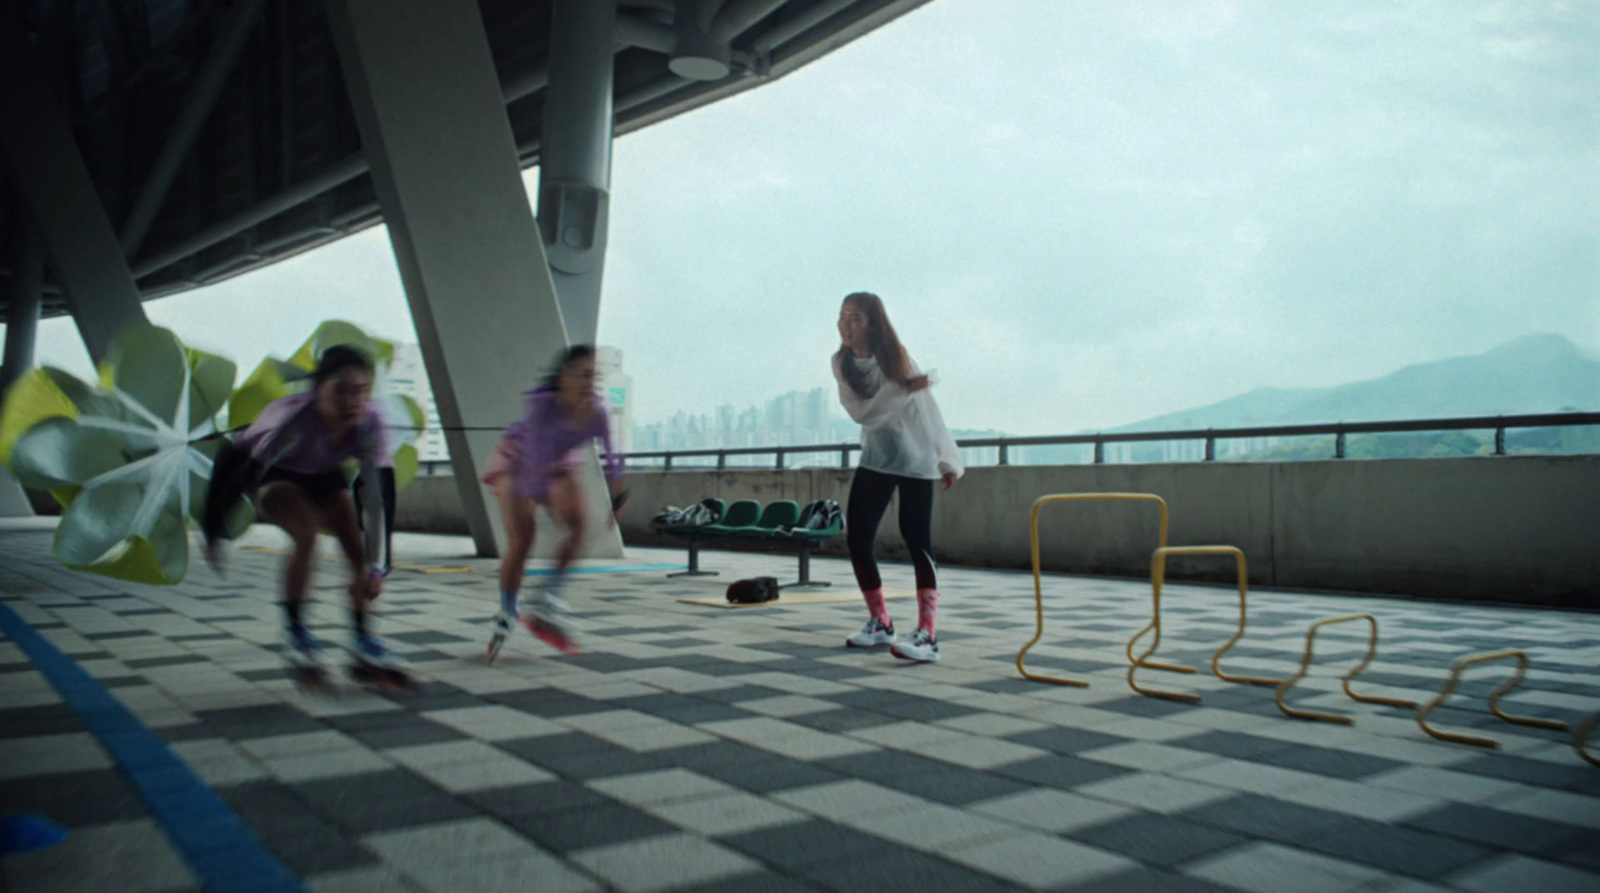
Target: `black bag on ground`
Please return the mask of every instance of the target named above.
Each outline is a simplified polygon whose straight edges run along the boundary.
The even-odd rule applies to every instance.
[[[779,583],[775,577],[759,577],[737,581],[729,585],[726,592],[727,602],[738,604],[755,604],[776,600],[779,596]]]

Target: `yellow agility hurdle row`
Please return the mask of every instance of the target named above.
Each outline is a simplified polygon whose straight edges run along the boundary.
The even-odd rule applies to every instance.
[[[1201,702],[1199,695],[1140,686],[1135,675],[1140,668],[1190,674],[1198,672],[1194,667],[1151,660],[1161,642],[1161,601],[1168,557],[1206,555],[1231,556],[1235,559],[1240,600],[1239,623],[1235,635],[1212,656],[1211,669],[1217,677],[1229,682],[1276,686],[1275,703],[1286,716],[1351,725],[1353,717],[1288,706],[1286,695],[1309,673],[1313,661],[1315,636],[1324,626],[1366,620],[1369,630],[1367,651],[1362,660],[1341,679],[1342,691],[1354,701],[1417,710],[1416,721],[1425,733],[1438,739],[1493,748],[1500,745],[1492,738],[1440,731],[1429,725],[1426,718],[1455,691],[1463,671],[1473,665],[1503,659],[1515,660],[1517,667],[1514,677],[1494,690],[1489,697],[1490,712],[1509,723],[1566,731],[1569,724],[1558,720],[1508,714],[1499,707],[1500,699],[1523,682],[1529,664],[1526,654],[1517,648],[1458,658],[1443,689],[1433,701],[1421,707],[1414,701],[1356,693],[1350,685],[1376,658],[1379,631],[1377,618],[1367,612],[1317,619],[1308,630],[1303,656],[1297,672],[1288,680],[1224,673],[1219,662],[1245,635],[1248,611],[1248,563],[1241,549],[1227,545],[1168,546],[1169,513],[1166,501],[1156,494],[1116,492],[1053,494],[1035,499],[1030,516],[1030,535],[1035,594],[1036,632],[1017,654],[1016,665],[1023,678],[1056,685],[1088,687],[1088,681],[1035,673],[1027,668],[1024,655],[1042,639],[1044,628],[1039,522],[1041,508],[1055,502],[1134,501],[1155,503],[1159,512],[1158,543],[1152,554],[1152,620],[1129,640],[1125,650],[1131,665],[1126,678],[1131,689],[1141,695],[1190,703]],[[1572,746],[1585,761],[1600,767],[1600,757],[1588,752],[1587,740],[1600,724],[1600,713],[1596,713],[1574,729]],[[1142,654],[1135,654],[1136,644],[1147,634],[1153,638]]]
[[[1435,699],[1417,712],[1416,721],[1426,734],[1438,739],[1497,749],[1499,743],[1491,738],[1437,730],[1428,724],[1427,719],[1433,710],[1445,702],[1458,686],[1462,674],[1469,666],[1499,660],[1513,660],[1516,664],[1516,670],[1512,678],[1492,691],[1488,699],[1489,710],[1497,717],[1511,723],[1561,731],[1568,730],[1568,723],[1556,720],[1507,714],[1499,706],[1500,698],[1521,684],[1525,677],[1529,662],[1526,653],[1516,648],[1465,656],[1457,660],[1444,687]],[[1588,758],[1580,745],[1579,752]]]
[[[1134,675],[1139,668],[1190,674],[1197,672],[1194,668],[1150,659],[1160,644],[1160,602],[1168,557],[1175,555],[1232,555],[1236,561],[1240,601],[1239,627],[1234,636],[1216,652],[1211,661],[1212,671],[1222,680],[1239,683],[1277,685],[1282,680],[1225,673],[1220,666],[1220,660],[1245,634],[1247,614],[1248,566],[1242,551],[1235,547],[1220,545],[1168,547],[1169,513],[1166,501],[1156,494],[1111,492],[1056,494],[1039,497],[1033,504],[1030,519],[1030,538],[1035,589],[1036,629],[1035,636],[1018,651],[1016,662],[1020,675],[1030,680],[1065,686],[1088,687],[1087,681],[1034,673],[1026,667],[1025,655],[1042,637],[1044,629],[1042,593],[1042,572],[1039,539],[1039,514],[1044,505],[1060,502],[1117,501],[1151,502],[1156,505],[1159,515],[1157,546],[1152,555],[1152,621],[1129,641],[1126,650],[1130,663],[1128,683],[1135,692],[1148,696],[1191,702],[1201,700],[1195,695],[1140,687]],[[1134,650],[1139,639],[1154,632],[1151,644],[1143,655],[1135,656]]]
[[[1089,683],[1083,680],[1037,674],[1027,669],[1024,656],[1042,637],[1044,629],[1041,574],[1041,561],[1038,528],[1039,511],[1046,505],[1058,502],[1109,501],[1134,501],[1155,503],[1159,510],[1158,548],[1166,546],[1169,516],[1166,501],[1157,495],[1144,493],[1072,493],[1041,496],[1033,504],[1030,519],[1030,532],[1033,574],[1036,604],[1036,634],[1017,654],[1016,665],[1020,674],[1026,679],[1063,686],[1088,687]]]
[[[1375,660],[1378,638],[1378,622],[1372,614],[1361,613],[1324,618],[1314,622],[1308,632],[1302,661],[1296,674],[1279,685],[1274,699],[1281,712],[1293,717],[1351,725],[1355,721],[1351,717],[1342,715],[1289,707],[1285,702],[1286,695],[1309,671],[1313,658],[1314,637],[1320,628],[1334,624],[1364,620],[1369,624],[1368,650],[1362,661],[1342,678],[1342,687],[1346,695],[1356,701],[1406,708],[1416,708],[1416,702],[1384,697],[1357,694],[1350,687],[1352,680],[1368,667]]]
[[[1526,653],[1518,648],[1465,656],[1456,661],[1442,690],[1431,702],[1417,710],[1415,720],[1425,733],[1437,739],[1496,749],[1500,744],[1493,738],[1439,730],[1428,723],[1429,714],[1447,700],[1459,685],[1461,675],[1469,666],[1500,660],[1514,660],[1517,669],[1512,678],[1492,691],[1488,700],[1489,711],[1498,718],[1511,723],[1560,731],[1568,730],[1568,724],[1559,720],[1508,714],[1500,706],[1501,698],[1524,682],[1529,663]],[[1303,660],[1297,674],[1279,687],[1276,697],[1277,707],[1288,716],[1353,725],[1351,717],[1289,707],[1285,702],[1286,693],[1310,671],[1315,633],[1323,626],[1361,620],[1368,621],[1370,631],[1366,656],[1342,680],[1344,692],[1353,700],[1402,708],[1420,708],[1414,701],[1358,694],[1350,689],[1350,682],[1375,660],[1378,637],[1377,619],[1369,614],[1353,614],[1320,619],[1314,622],[1308,632]],[[1574,733],[1574,748],[1585,760],[1599,766],[1600,760],[1587,752],[1586,741],[1588,735],[1600,721],[1598,712]]]
[[[1158,663],[1148,660],[1159,647],[1161,634],[1161,600],[1168,556],[1230,555],[1235,559],[1239,601],[1239,620],[1236,634],[1214,654],[1211,661],[1212,672],[1219,678],[1229,682],[1264,685],[1278,685],[1282,680],[1263,677],[1228,674],[1220,668],[1220,659],[1245,635],[1247,617],[1248,565],[1242,550],[1228,545],[1201,545],[1196,546],[1161,546],[1153,553],[1151,574],[1153,611],[1151,622],[1128,642],[1127,652],[1130,662],[1128,684],[1137,693],[1148,696],[1193,703],[1202,701],[1198,695],[1141,687],[1134,677],[1140,667],[1187,673],[1197,672],[1194,668],[1173,664]],[[1148,633],[1153,633],[1151,644],[1142,655],[1134,657],[1134,645]]]
[[[1047,495],[1035,501],[1030,519],[1030,529],[1036,601],[1036,634],[1017,654],[1017,667],[1024,678],[1055,684],[1086,687],[1088,682],[1034,673],[1026,668],[1025,655],[1043,635],[1042,574],[1038,528],[1039,513],[1043,506],[1057,502],[1114,501],[1139,501],[1156,503],[1159,513],[1158,545],[1152,556],[1152,621],[1130,640],[1126,650],[1131,664],[1128,676],[1130,688],[1141,694],[1191,702],[1201,700],[1195,695],[1142,688],[1133,675],[1140,668],[1191,674],[1197,672],[1194,668],[1150,659],[1160,643],[1160,601],[1168,556],[1177,555],[1232,555],[1236,561],[1240,600],[1239,626],[1234,636],[1217,651],[1211,662],[1213,673],[1225,681],[1276,686],[1283,680],[1225,673],[1220,666],[1220,660],[1245,634],[1247,617],[1248,565],[1243,552],[1234,546],[1214,545],[1170,547],[1166,545],[1169,523],[1169,512],[1166,502],[1154,493],[1077,493]],[[1134,654],[1137,642],[1152,631],[1154,635],[1150,646],[1141,657]]]

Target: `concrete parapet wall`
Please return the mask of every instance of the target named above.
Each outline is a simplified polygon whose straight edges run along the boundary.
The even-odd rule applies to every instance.
[[[1031,566],[1028,522],[1032,501],[1042,494],[1069,492],[1150,492],[1163,496],[1171,510],[1170,545],[1236,544],[1249,558],[1251,583],[1259,585],[1600,607],[1600,456],[1538,456],[1300,462],[986,467],[970,469],[960,485],[936,499],[935,543],[941,562],[1022,570]],[[686,506],[708,496],[724,499],[846,500],[852,472],[837,469],[646,472],[630,475],[632,498],[623,517],[624,538],[635,545],[679,545],[680,541],[651,532],[647,521],[664,505]],[[1041,562],[1048,570],[1144,577],[1157,539],[1157,512],[1153,504],[1111,503],[1048,505],[1040,517]],[[420,478],[401,496],[398,524],[403,529],[464,532],[452,478]],[[1175,578],[1231,580],[1232,565],[1223,558],[1182,558],[1170,565]],[[879,556],[905,560],[891,507],[878,534]],[[820,553],[845,555],[842,536]]]

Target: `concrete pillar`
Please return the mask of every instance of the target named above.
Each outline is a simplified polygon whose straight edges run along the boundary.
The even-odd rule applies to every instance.
[[[617,17],[615,0],[554,0],[550,36],[550,81],[546,91],[540,142],[540,178],[537,219],[570,343],[596,344],[607,233],[613,126],[614,61]],[[609,501],[595,496],[605,491],[598,461],[588,463],[581,473],[591,518],[598,522],[610,515]],[[593,524],[584,547],[584,555],[622,554],[620,531],[611,532],[599,523]],[[553,526],[542,516],[534,556],[552,558],[557,542]],[[620,444],[621,432],[613,432],[614,439]]]
[[[14,250],[12,256],[12,288],[8,299],[3,364],[0,368],[0,401],[12,383],[33,367],[38,326],[41,310],[43,275],[43,255],[37,231],[24,219],[19,219],[15,226]]]
[[[43,256],[36,229],[21,215],[17,215],[15,245],[12,257],[12,288],[8,299],[3,364],[0,368],[0,411],[4,406],[4,395],[11,385],[34,365],[35,347],[42,295]],[[0,517],[31,517],[34,513],[24,491],[4,467],[0,465]]]
[[[122,327],[146,321],[139,294],[119,242],[87,170],[67,118],[52,89],[44,59],[26,33],[15,8],[1,3],[0,7],[0,71],[0,150],[9,168],[14,189],[36,226],[42,243],[92,360],[99,362]]]
[[[476,0],[431,0],[396,14],[391,0],[326,0],[326,10],[375,188],[386,221],[449,449],[466,519],[480,555],[495,555],[503,538],[499,514],[477,480],[504,426],[522,413],[522,392],[535,384],[548,362],[568,341],[537,227],[521,179],[515,146]]]
[[[550,81],[546,96],[540,144],[539,225],[569,336],[574,343],[595,343],[607,231],[613,116],[615,0],[554,0],[550,40]]]

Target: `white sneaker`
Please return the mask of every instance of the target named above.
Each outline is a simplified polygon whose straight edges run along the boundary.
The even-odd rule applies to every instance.
[[[859,648],[868,648],[886,644],[893,644],[895,640],[895,635],[892,623],[887,625],[874,617],[869,620],[860,632],[847,638],[846,643],[848,647]]]
[[[939,655],[937,643],[933,636],[924,629],[918,628],[908,640],[896,643],[891,648],[891,653],[897,658],[920,662],[935,662],[939,661]]]

